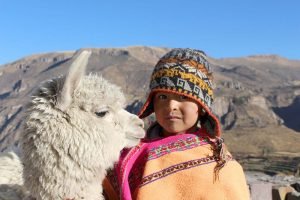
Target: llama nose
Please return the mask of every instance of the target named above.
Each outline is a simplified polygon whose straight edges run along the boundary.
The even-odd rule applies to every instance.
[[[135,120],[136,125],[142,128],[144,128],[144,124],[143,120],[139,119],[140,118],[136,117]]]
[[[142,128],[144,128],[144,124],[143,120],[140,119],[138,123],[138,127],[139,126]]]

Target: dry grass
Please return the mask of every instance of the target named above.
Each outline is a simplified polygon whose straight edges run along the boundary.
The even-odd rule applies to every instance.
[[[260,156],[285,156],[300,157],[300,133],[287,128],[282,126],[273,126],[275,127],[259,128],[245,128],[237,130],[232,130],[224,132],[223,135],[226,144],[229,150],[234,154],[248,154]]]

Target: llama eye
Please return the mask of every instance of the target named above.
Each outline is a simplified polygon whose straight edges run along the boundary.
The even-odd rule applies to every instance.
[[[100,112],[95,112],[95,114],[99,117],[103,117],[108,114],[108,111],[102,111]]]

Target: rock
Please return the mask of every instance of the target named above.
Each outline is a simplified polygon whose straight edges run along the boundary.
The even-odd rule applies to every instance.
[[[272,193],[273,200],[285,200],[288,193],[290,193],[294,191],[294,190],[295,189],[290,186],[281,186],[283,187],[273,188]]]
[[[251,199],[254,200],[272,200],[272,184],[270,183],[254,183],[250,184],[250,189]]]
[[[249,102],[250,104],[255,105],[265,110],[268,110],[269,109],[267,105],[266,99],[264,97],[260,96],[252,96],[251,98],[250,96]]]
[[[137,114],[143,105],[143,102],[139,101],[140,100],[136,100],[130,104],[126,106],[126,110],[131,113],[136,114]]]
[[[300,200],[300,193],[295,191],[294,192],[288,193],[286,197],[286,200]]]
[[[18,80],[18,81],[14,83],[13,87],[13,91],[15,92],[19,92],[20,89],[22,85],[22,80]]]
[[[292,187],[298,192],[300,192],[300,183],[293,183],[295,184],[291,184],[291,188]]]
[[[296,177],[300,177],[300,164],[298,164],[295,174]]]
[[[223,97],[218,97],[220,98],[216,98],[214,102],[212,107],[213,111],[217,116],[221,117],[228,113],[229,111],[230,106],[230,102],[227,98]]]

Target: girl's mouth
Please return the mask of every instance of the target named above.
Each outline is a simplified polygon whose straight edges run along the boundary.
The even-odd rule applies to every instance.
[[[181,117],[179,116],[174,115],[170,115],[165,118],[168,120],[181,119]]]

